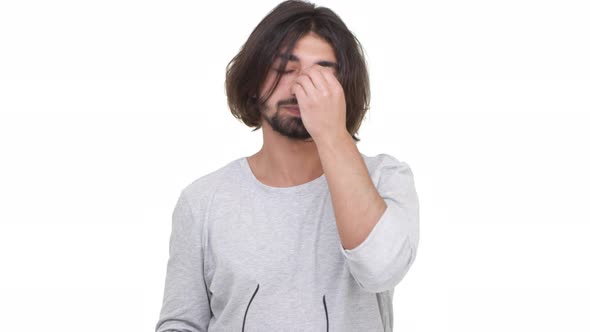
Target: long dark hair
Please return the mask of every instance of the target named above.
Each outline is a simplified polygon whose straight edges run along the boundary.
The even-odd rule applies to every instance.
[[[356,135],[369,107],[370,101],[370,90],[369,77],[363,49],[359,41],[336,13],[326,7],[317,7],[312,3],[295,0],[288,0],[279,4],[258,24],[238,53],[227,65],[225,86],[228,105],[233,115],[255,131],[261,127],[260,109],[272,94],[282,77],[280,71],[266,96],[258,96],[272,63],[281,48],[286,47],[286,54],[291,54],[297,41],[309,32],[313,32],[331,44],[335,52],[337,62],[336,75],[344,91],[346,103],[346,128],[356,142],[361,141]],[[280,67],[281,71],[285,69],[288,59],[282,59]]]

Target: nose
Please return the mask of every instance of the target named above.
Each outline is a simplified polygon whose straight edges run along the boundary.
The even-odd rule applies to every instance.
[[[313,66],[313,64],[312,64],[307,65],[307,66],[296,69],[294,71],[291,75],[286,75],[282,78],[288,80],[289,90],[291,94],[295,97],[295,93],[293,91],[294,86],[298,83],[296,83],[296,78],[303,74],[309,68]]]
[[[291,78],[290,80],[292,80],[288,83],[289,85],[289,91],[291,94],[294,99],[295,97],[294,87],[299,83],[296,83],[295,78]]]

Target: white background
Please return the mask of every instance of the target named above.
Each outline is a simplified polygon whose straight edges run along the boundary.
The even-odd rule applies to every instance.
[[[116,1],[1,1],[0,6],[0,304],[1,331],[153,331],[162,301],[172,210],[181,189],[195,179],[261,148],[261,131],[254,132],[232,117],[226,105],[224,85],[225,66],[245,41],[254,27],[278,1]],[[453,1],[367,1],[363,2],[321,1],[316,4],[331,7],[357,36],[367,52],[372,86],[372,107],[360,131],[359,150],[368,155],[388,153],[412,166],[421,207],[421,239],[416,263],[396,289],[394,300],[395,332],[438,331],[590,331],[589,215],[587,208],[590,184],[588,150],[590,102],[590,12],[586,1]]]

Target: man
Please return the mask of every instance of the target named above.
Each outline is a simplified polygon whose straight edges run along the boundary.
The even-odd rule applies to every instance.
[[[256,154],[234,160],[220,169],[197,179],[183,189],[174,210],[163,305],[155,331],[393,331],[392,299],[394,288],[403,278],[415,259],[418,245],[418,200],[410,167],[389,155],[366,156],[357,151],[355,135],[368,108],[369,92],[368,76],[361,46],[337,15],[329,9],[298,1],[287,1],[280,4],[261,21],[238,54],[232,59],[227,68],[226,86],[229,108],[235,116],[249,126],[262,129],[264,146]]]

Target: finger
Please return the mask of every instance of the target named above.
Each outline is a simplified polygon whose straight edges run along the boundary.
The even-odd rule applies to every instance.
[[[329,84],[328,82],[322,73],[321,66],[318,65],[314,65],[308,70],[304,72],[310,79],[316,89],[322,92],[322,94],[329,92]]]
[[[295,83],[299,84],[304,90],[305,91],[305,95],[308,96],[312,94],[315,88],[309,76],[305,75],[300,75],[295,79]]]
[[[321,70],[321,73],[330,88],[330,90],[335,89],[342,90],[342,86],[336,77],[332,70],[326,68],[323,70]]]
[[[303,87],[299,82],[295,82],[292,86],[291,89],[291,93],[295,95],[298,100],[297,102],[300,104],[300,100],[299,99],[302,97],[307,97],[307,93],[306,93],[304,88]]]

